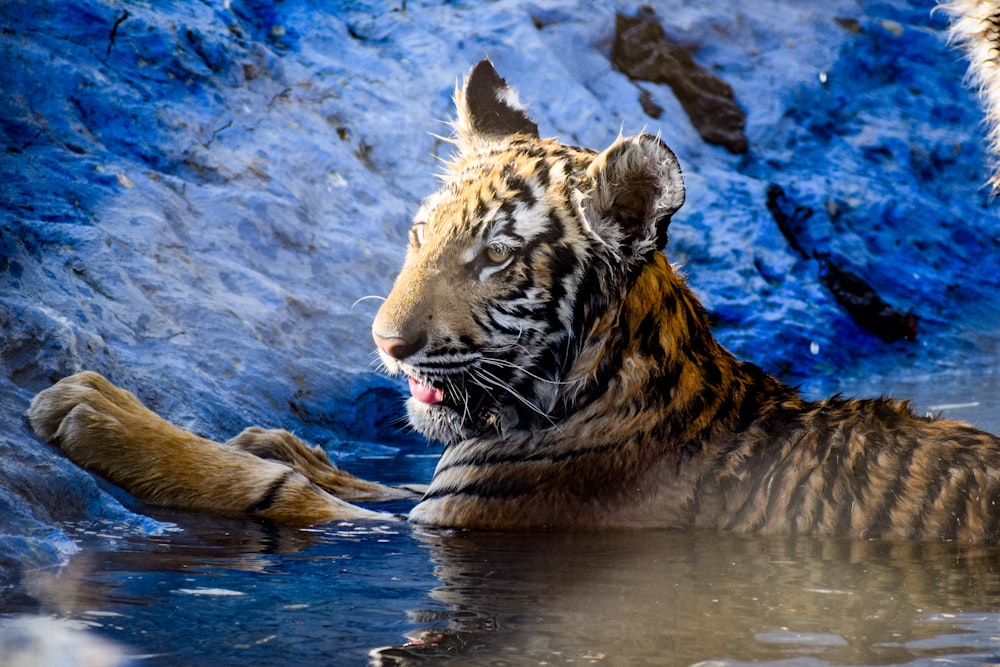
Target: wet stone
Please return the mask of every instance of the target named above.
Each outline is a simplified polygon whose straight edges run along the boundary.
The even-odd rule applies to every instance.
[[[633,17],[618,12],[612,56],[613,65],[632,79],[665,84],[670,86],[701,137],[708,143],[722,146],[733,153],[744,153],[749,149],[745,131],[745,113],[736,102],[730,85],[696,63],[685,49],[668,38],[651,7],[642,6]],[[650,112],[650,106],[644,102],[643,109],[655,118],[658,114]]]

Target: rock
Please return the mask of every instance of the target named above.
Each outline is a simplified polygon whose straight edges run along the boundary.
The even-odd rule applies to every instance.
[[[878,293],[876,289],[844,264],[844,260],[836,260],[830,256],[831,250],[828,243],[829,232],[817,239],[817,228],[830,225],[829,220],[825,224],[817,222],[812,208],[798,205],[788,197],[778,184],[770,184],[767,189],[767,206],[780,230],[791,246],[803,259],[817,261],[820,281],[860,327],[874,334],[885,342],[890,343],[903,339],[912,341],[916,339],[918,318],[911,310],[904,313],[887,303]],[[832,205],[827,208],[827,215],[832,218],[838,213],[836,206]]]
[[[861,277],[825,258],[820,260],[820,279],[836,299],[861,327],[871,332],[888,344],[901,339],[916,340],[918,319],[912,310],[903,313],[884,301],[874,288]]]
[[[723,146],[733,153],[745,153],[749,148],[744,132],[745,114],[735,101],[731,86],[696,63],[687,51],[667,37],[652,8],[642,5],[634,17],[621,13],[617,14],[612,59],[616,67],[632,79],[666,84],[671,87],[697,131],[706,142]],[[642,91],[640,100],[645,111],[654,118],[660,117],[648,100],[648,93]]]

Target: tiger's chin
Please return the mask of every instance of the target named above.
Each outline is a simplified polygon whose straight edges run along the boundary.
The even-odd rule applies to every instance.
[[[470,428],[463,418],[460,412],[453,407],[443,403],[429,404],[411,396],[406,403],[407,417],[412,428],[431,440],[443,442],[446,446],[476,436],[478,431]]]
[[[505,414],[502,406],[497,403],[495,398],[477,386],[466,382],[460,377],[453,379],[451,385],[463,388],[457,391],[445,391],[435,384],[425,383],[407,375],[411,395],[405,404],[410,427],[427,438],[449,445],[498,430],[498,425],[504,422],[500,415]]]

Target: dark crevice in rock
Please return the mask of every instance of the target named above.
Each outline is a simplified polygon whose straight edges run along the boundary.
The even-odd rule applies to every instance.
[[[903,339],[916,340],[918,319],[912,310],[905,313],[895,308],[883,299],[876,289],[840,260],[834,259],[830,250],[815,238],[813,220],[815,212],[813,208],[799,204],[786,194],[780,185],[772,183],[767,188],[766,205],[779,228],[793,250],[805,259],[815,259],[819,265],[819,280],[829,291],[837,302],[852,318],[858,325],[888,343]]]
[[[128,10],[123,10],[123,13],[117,18],[112,27],[109,37],[106,53],[106,57],[109,57],[115,42],[118,30],[122,23],[129,18],[130,14]]]
[[[840,306],[846,310],[858,325],[874,334],[886,343],[891,343],[902,339],[916,340],[918,319],[912,310],[904,313],[893,307],[882,298],[869,283],[849,270],[840,266],[830,258],[818,258],[820,266],[819,278],[822,283],[832,294]]]
[[[723,146],[733,153],[744,153],[749,149],[745,131],[745,114],[736,102],[731,86],[696,63],[685,49],[668,38],[650,7],[639,7],[635,17],[617,13],[615,37],[612,53],[612,63],[631,79],[666,84],[671,87],[698,133],[707,143]],[[640,92],[640,98],[647,113],[656,119],[658,106],[650,104],[649,94]]]

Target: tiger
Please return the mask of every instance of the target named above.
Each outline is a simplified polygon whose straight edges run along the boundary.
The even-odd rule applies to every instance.
[[[797,390],[729,352],[713,337],[708,313],[665,252],[671,220],[686,200],[680,161],[658,135],[621,135],[601,152],[542,137],[514,89],[483,59],[455,89],[454,156],[446,165],[441,188],[425,200],[414,217],[402,270],[372,323],[372,334],[384,371],[407,380],[407,418],[415,431],[445,445],[432,478],[405,518],[418,525],[501,531],[700,528],[751,533],[982,543],[1000,538],[1000,438],[960,422],[916,415],[907,403],[883,398],[806,400]],[[346,519],[389,519],[394,516],[357,503],[405,497],[409,490],[363,481],[333,466],[325,454],[286,431],[251,428],[222,445],[175,427],[97,373],[87,371],[64,379],[34,397],[28,417],[39,437],[60,447],[70,458],[151,504],[300,526]]]
[[[1000,0],[952,0],[948,2],[941,2],[937,7],[945,12],[950,20],[948,31],[949,39],[964,51],[969,62],[968,79],[977,88],[983,103],[988,130],[987,143],[993,157],[992,174],[987,184],[995,196],[1000,190],[1000,64],[995,55],[1000,47]]]

